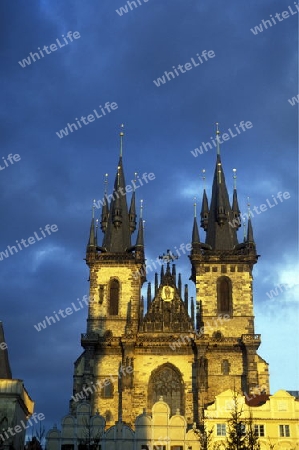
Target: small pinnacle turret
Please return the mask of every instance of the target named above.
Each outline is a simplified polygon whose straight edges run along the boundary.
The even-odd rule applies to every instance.
[[[207,231],[208,221],[209,211],[207,193],[206,195],[206,191],[204,188],[202,201],[201,218],[201,227],[205,230],[203,231]]]
[[[233,169],[233,174],[234,186],[233,193],[232,210],[234,218],[234,223],[236,228],[240,228],[241,226],[240,210],[239,209],[237,194],[236,180],[237,178],[236,173],[236,169]]]
[[[136,217],[137,217],[136,213],[136,209],[135,202],[136,202],[135,197],[135,189],[132,195],[130,207],[129,211],[129,215],[130,227],[131,235],[136,229],[136,223],[137,225]]]
[[[196,200],[195,198],[194,207],[194,217],[192,235],[192,246],[194,252],[200,248],[200,240],[198,227],[196,215],[196,209],[197,207]]]
[[[222,166],[220,154],[217,154],[215,170],[212,191],[212,195],[208,218],[206,239],[206,243],[214,250],[232,250],[238,243],[236,229],[233,225],[234,214],[230,205],[229,198]]]
[[[251,218],[250,215],[248,220],[247,237],[247,243],[251,245],[251,246],[255,246],[255,243],[253,235],[253,231]]]
[[[108,176],[107,172],[105,175],[104,188],[104,194],[102,210],[101,216],[100,227],[101,225],[101,229],[104,233],[106,231],[108,222],[109,210],[107,196]]]
[[[92,212],[92,216],[90,228],[89,238],[87,246],[87,252],[97,251],[96,250],[97,245],[96,238],[95,222],[94,213],[94,209],[95,207],[93,203]]]

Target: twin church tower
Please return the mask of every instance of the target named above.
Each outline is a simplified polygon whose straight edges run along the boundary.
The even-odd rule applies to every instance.
[[[259,334],[255,334],[253,309],[252,270],[258,259],[250,217],[243,243],[238,241],[237,230],[241,224],[236,185],[230,202],[218,144],[216,163],[210,202],[204,189],[199,223],[195,214],[192,233],[192,247],[190,251],[191,279],[196,287],[196,299],[189,304],[186,284],[183,294],[181,276],[176,277],[176,269],[170,253],[166,267],[162,266],[160,277],[156,274],[153,288],[148,284],[146,303],[141,295],[141,288],[146,281],[146,265],[142,218],[137,219],[134,191],[128,204],[122,154],[119,159],[112,198],[110,203],[105,195],[99,222],[103,237],[92,218],[86,254],[86,262],[90,271],[90,299],[86,333],[81,335],[81,343],[84,350],[75,363],[73,396],[70,405],[70,413],[75,414],[78,402],[89,400],[93,415],[97,412],[105,417],[107,429],[120,419],[131,427],[143,410],[150,411],[154,403],[161,398],[169,405],[171,414],[179,413],[185,417],[188,424],[200,423],[203,409],[208,404],[214,401],[215,396],[227,389],[234,389],[241,393],[249,393],[261,385],[264,392],[269,393],[268,364],[256,353],[261,341]],[[199,233],[199,224],[205,233]]]

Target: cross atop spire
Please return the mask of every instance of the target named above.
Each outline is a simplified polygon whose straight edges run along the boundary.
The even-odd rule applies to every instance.
[[[220,133],[219,128],[219,124],[220,123],[216,122],[216,133],[217,149],[217,155],[220,155],[220,148],[219,137]]]
[[[108,173],[106,173],[104,179],[104,195],[108,194],[107,193],[108,187]]]
[[[120,157],[122,157],[123,153],[123,144],[124,130],[123,132],[124,128],[124,124],[121,124],[120,129],[121,127],[120,136]]]
[[[236,173],[237,171],[234,167],[233,172],[233,183],[234,191],[237,187],[237,177]]]

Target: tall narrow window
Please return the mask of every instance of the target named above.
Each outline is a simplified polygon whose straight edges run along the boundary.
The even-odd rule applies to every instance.
[[[218,313],[228,313],[230,314],[232,310],[232,287],[230,278],[226,277],[227,276],[223,276],[217,279],[217,301]]]
[[[222,361],[222,374],[225,375],[229,375],[230,371],[230,364],[228,360],[226,359]]]
[[[119,289],[120,291],[119,281],[116,279],[112,279],[110,282],[110,290],[109,309],[109,314],[112,315],[118,315],[119,305]]]

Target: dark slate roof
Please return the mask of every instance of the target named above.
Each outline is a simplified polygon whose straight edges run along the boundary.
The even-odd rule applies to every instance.
[[[108,221],[107,227],[104,235],[102,247],[106,249],[109,252],[124,252],[131,247],[131,235],[129,215],[128,211],[126,193],[125,188],[126,186],[123,168],[122,158],[120,155],[114,186],[113,196],[110,205]],[[118,225],[114,222],[119,220]]]
[[[210,245],[213,250],[232,250],[238,243],[236,230],[238,228],[231,226],[229,222],[233,223],[234,216],[230,204],[226,185],[224,172],[222,166],[220,155],[218,153],[217,157],[212,190],[212,195],[208,219],[206,239],[206,244]]]

